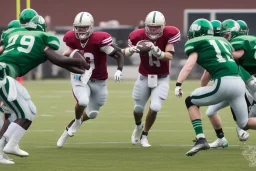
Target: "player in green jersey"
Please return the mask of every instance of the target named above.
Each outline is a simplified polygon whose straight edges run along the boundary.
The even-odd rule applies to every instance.
[[[246,97],[245,95],[246,99],[248,105],[249,117],[254,117],[254,113],[249,109],[252,109],[253,104],[252,106],[249,102],[250,97],[251,95],[255,101],[256,83],[256,81],[254,76],[250,76],[256,74],[254,67],[256,67],[255,53],[256,49],[255,50],[256,44],[256,38],[252,36],[248,36],[249,29],[248,29],[247,25],[244,21],[240,20],[236,22],[240,25],[240,28],[238,34],[237,33],[233,33],[233,35],[237,35],[230,39],[232,45],[236,51],[234,53],[234,58],[238,59],[239,66],[240,64],[241,77],[245,76],[244,79],[248,91]],[[210,116],[211,121],[213,124],[216,131],[216,127],[222,132],[218,132],[222,134],[223,134],[222,129],[221,122],[220,118],[216,115],[212,115],[214,114],[220,109],[226,106],[227,104],[222,103],[220,104],[214,105],[209,107],[206,112],[208,116]],[[249,133],[245,131],[238,127],[236,127],[237,134],[240,141],[245,141],[249,138]],[[230,19],[225,21],[224,25],[225,24],[222,29],[223,34],[225,37],[226,31],[228,34],[228,31],[232,25],[236,21]],[[223,147],[224,142],[222,137],[222,140],[219,136],[218,139],[211,144],[210,145],[210,146],[217,147]],[[250,74],[247,73],[249,72]]]
[[[213,105],[208,108],[206,112],[215,130],[217,138],[214,142],[209,144],[211,148],[222,147],[228,147],[228,142],[224,136],[224,133],[221,126],[221,121],[219,117],[216,112],[220,109],[225,107],[228,106],[228,103],[222,103],[214,105]],[[236,127],[237,134],[240,141],[244,141],[248,139],[249,135],[249,133],[243,130],[238,127]],[[251,77],[251,75],[241,66],[239,66],[239,74],[244,81],[246,83]],[[211,78],[210,74],[206,72],[205,71],[201,79],[201,86],[206,86]],[[244,30],[241,30],[241,26],[238,32],[238,29],[237,32],[235,35],[242,35],[244,34]],[[248,95],[249,97],[248,93],[245,97],[246,99],[247,105],[251,105],[248,100]],[[243,22],[243,26],[245,24],[246,26],[245,22]],[[232,31],[235,32],[235,30]],[[224,23],[226,22],[225,20]]]
[[[59,47],[59,41],[57,37],[52,34],[45,33],[46,26],[43,17],[35,14],[34,10],[28,9],[21,12],[20,17],[21,28],[15,28],[7,30],[3,33],[4,51],[0,58],[0,98],[9,108],[9,109],[15,113],[18,119],[10,124],[4,135],[0,135],[0,161],[4,164],[14,164],[14,162],[8,160],[3,156],[3,152],[25,157],[29,155],[28,153],[20,149],[18,145],[19,141],[24,135],[26,131],[30,126],[35,116],[36,112],[35,106],[32,102],[29,94],[25,88],[14,80],[18,76],[22,76],[31,70],[47,60],[74,73],[82,74],[86,76],[87,69],[89,69],[89,65],[83,60],[75,58],[67,58],[55,52]]]
[[[214,36],[220,36],[221,22],[218,20],[212,20],[211,23],[213,27]]]
[[[187,77],[196,63],[205,69],[211,75],[214,82],[213,86],[200,87],[195,90],[186,98],[185,103],[188,109],[189,115],[196,134],[196,142],[193,148],[187,152],[187,156],[192,156],[201,150],[210,148],[203,132],[201,117],[199,106],[207,106],[216,104],[224,101],[228,102],[234,111],[237,123],[240,127],[250,129],[256,129],[256,118],[248,118],[247,106],[244,98],[245,90],[245,85],[242,79],[238,75],[238,67],[232,56],[233,49],[230,43],[225,39],[221,37],[213,37],[213,28],[210,22],[205,19],[199,19],[194,21],[190,27],[189,34],[189,39],[185,45],[185,53],[189,56],[187,61],[180,73],[177,80],[175,91],[175,96],[181,97],[183,93],[182,92],[181,86],[183,82]]]

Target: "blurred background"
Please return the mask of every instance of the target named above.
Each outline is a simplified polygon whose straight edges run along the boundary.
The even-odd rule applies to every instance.
[[[193,21],[199,18],[205,18],[210,20],[217,19],[222,21],[226,19],[231,18],[236,20],[240,19],[246,21],[250,29],[250,34],[256,34],[256,1],[254,0],[245,0],[237,2],[230,0],[216,0],[212,1],[198,0],[184,0],[174,1],[160,0],[156,1],[150,0],[131,0],[127,1],[111,0],[106,1],[104,0],[38,0],[1,0],[2,4],[0,7],[1,20],[0,21],[0,31],[5,30],[8,23],[17,17],[17,7],[20,8],[20,11],[29,6],[37,11],[40,15],[44,16],[48,26],[48,31],[54,32],[61,41],[61,47],[58,53],[62,53],[66,47],[62,41],[63,35],[69,30],[74,28],[72,26],[75,15],[82,11],[90,12],[93,16],[95,21],[95,31],[105,31],[111,34],[115,42],[122,48],[127,47],[127,39],[130,32],[137,28],[144,27],[144,20],[146,16],[150,11],[157,10],[163,13],[166,19],[166,25],[170,25],[175,26],[180,29],[182,36],[181,42],[175,45],[175,57],[171,62],[171,78],[175,79],[186,59],[184,52],[184,44],[187,39],[186,37],[188,28]],[[46,62],[36,69],[26,75],[25,79],[38,79],[61,78],[69,78],[69,73],[63,69]],[[124,79],[136,79],[138,66],[140,59],[136,54],[130,58],[125,58],[125,65],[123,73]],[[111,78],[116,69],[116,63],[114,59],[108,58],[108,69],[109,75]],[[200,67],[196,67],[190,77],[191,79],[200,78],[202,69]],[[18,1],[20,5],[17,6]],[[250,9],[254,7],[255,9]]]

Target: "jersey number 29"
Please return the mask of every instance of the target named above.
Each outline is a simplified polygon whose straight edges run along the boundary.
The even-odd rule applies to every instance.
[[[35,37],[30,35],[25,35],[21,37],[19,44],[20,46],[17,47],[17,50],[20,52],[28,53],[32,50],[33,44],[34,46]],[[8,49],[10,47],[14,45],[14,43],[15,45],[17,40],[19,36],[20,35],[14,35],[10,37],[8,41],[8,45],[5,47],[6,51],[5,49],[4,53],[14,50],[14,48]]]

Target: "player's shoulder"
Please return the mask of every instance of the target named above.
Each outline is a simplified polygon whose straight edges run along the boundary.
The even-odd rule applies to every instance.
[[[101,40],[101,41],[107,39],[111,39],[111,35],[109,33],[105,32],[99,32],[101,31],[97,32],[93,32],[91,36],[90,35],[90,39]]]
[[[70,30],[64,34],[64,39],[65,37],[68,38],[76,38],[76,34],[74,30]]]
[[[173,26],[165,26],[163,32],[163,37],[168,39],[168,43],[175,43],[180,41],[180,37],[181,37],[180,31],[177,27]]]
[[[173,26],[165,26],[163,32],[164,30],[164,34],[174,34],[172,35],[180,34],[180,31],[177,27]]]
[[[212,36],[199,36],[201,37],[197,37],[187,40],[188,41],[184,44],[186,45],[184,46],[191,45],[193,44],[194,46],[199,44],[203,44],[203,43],[207,42],[212,39],[216,39],[216,37]]]
[[[89,41],[94,43],[96,44],[100,44],[102,46],[111,45],[112,43],[112,38],[110,34],[106,32],[102,32],[98,31],[100,32],[93,32],[91,36],[90,37]]]
[[[143,28],[139,29],[137,29],[133,31],[129,34],[129,38],[132,39],[134,39],[142,37],[145,35],[145,29]]]

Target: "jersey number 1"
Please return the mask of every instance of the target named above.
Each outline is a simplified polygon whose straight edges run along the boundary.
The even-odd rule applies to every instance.
[[[214,47],[216,53],[216,57],[217,57],[219,62],[222,63],[228,61],[226,60],[234,62],[234,58],[233,60],[232,55],[230,52],[229,48],[230,48],[227,43],[221,40],[209,40],[210,44]],[[223,48],[225,50],[226,54],[225,57],[226,55],[226,59],[222,56],[220,48]]]
[[[20,52],[29,53],[31,51],[34,44],[35,39],[34,36],[29,35],[25,35],[23,36],[22,36],[19,43],[22,46],[18,46],[17,49]],[[13,35],[13,36],[9,38],[8,43],[9,44],[5,47],[6,51],[5,49],[4,53],[14,50],[14,48],[8,49],[6,49],[14,45],[16,42],[19,36],[20,35]]]

